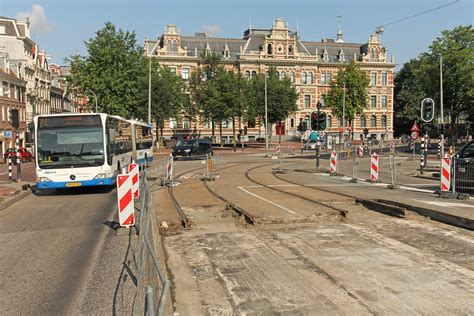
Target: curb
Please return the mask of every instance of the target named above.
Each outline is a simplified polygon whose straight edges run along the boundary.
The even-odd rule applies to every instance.
[[[356,203],[361,204],[366,207],[370,209],[387,215],[394,216],[400,218],[404,218],[405,216],[405,212],[403,208],[402,207],[390,205],[380,200],[376,200],[356,199]]]
[[[385,203],[395,205],[395,206],[409,210],[436,221],[455,226],[463,228],[470,230],[474,230],[474,220],[454,215],[443,213],[433,210],[421,207],[411,205],[398,202],[379,199],[377,201],[381,203]]]
[[[23,192],[14,197],[13,198],[6,201],[0,205],[0,211],[1,211],[7,208],[15,203],[20,200],[31,194],[33,194],[32,193],[31,189],[28,190]]]

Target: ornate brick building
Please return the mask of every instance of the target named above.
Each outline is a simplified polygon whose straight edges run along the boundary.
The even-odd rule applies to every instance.
[[[156,58],[161,64],[169,67],[185,80],[189,79],[190,73],[202,64],[201,54],[208,52],[215,52],[223,56],[221,61],[226,69],[240,73],[248,78],[267,71],[271,67],[275,67],[280,77],[288,76],[299,94],[298,111],[290,115],[286,121],[286,133],[290,136],[299,136],[297,127],[301,121],[309,122],[310,112],[315,111],[318,100],[323,104],[322,110],[328,112],[327,133],[336,136],[343,119],[334,117],[324,105],[323,96],[328,93],[329,84],[343,65],[353,61],[357,62],[370,78],[367,105],[364,115],[355,118],[353,124],[354,138],[359,138],[364,128],[369,128],[369,134],[379,139],[385,134],[390,139],[393,134],[393,81],[395,64],[393,58],[388,59],[386,48],[382,46],[380,39],[376,34],[370,35],[367,43],[345,43],[342,30],[338,30],[336,39],[325,39],[321,41],[303,41],[296,32],[290,31],[287,24],[280,18],[272,22],[272,29],[260,29],[250,28],[245,31],[242,39],[209,37],[204,33],[197,33],[193,36],[182,36],[176,26],[172,24],[155,40],[145,40],[145,52],[148,58]],[[191,132],[204,136],[210,136],[210,129],[207,123],[200,121],[191,127],[188,118],[172,118],[166,123],[164,132],[166,137],[179,137]],[[250,139],[263,136],[264,131],[257,122],[256,126],[249,125]],[[224,122],[224,141],[232,141],[232,122]],[[239,127],[248,123],[241,121]]]

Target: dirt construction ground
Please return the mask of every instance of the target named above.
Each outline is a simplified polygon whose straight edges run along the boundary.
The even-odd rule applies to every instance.
[[[474,232],[435,222],[410,213],[404,218],[395,218],[366,209],[350,198],[360,190],[377,198],[384,192],[378,189],[360,184],[349,185],[327,177],[295,172],[293,166],[287,166],[287,173],[275,177],[272,173],[279,162],[250,156],[245,158],[221,160],[216,180],[205,183],[201,179],[205,171],[201,161],[179,161],[175,166],[177,176],[174,194],[191,224],[189,229],[178,228],[163,230],[163,245],[167,258],[167,268],[172,284],[172,297],[175,313],[182,315],[245,315],[249,314],[336,315],[393,314],[469,315],[474,313]],[[158,188],[158,222],[180,223],[165,190]],[[228,203],[239,206],[254,218],[253,224],[228,207]],[[285,183],[285,178],[307,184],[314,184],[314,189]],[[329,191],[333,188],[346,191],[344,195],[318,190],[318,186]],[[298,162],[299,169],[306,162]]]

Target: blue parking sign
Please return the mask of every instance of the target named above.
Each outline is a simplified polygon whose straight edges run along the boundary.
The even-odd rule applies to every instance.
[[[310,138],[312,140],[317,140],[319,135],[318,134],[317,132],[313,131],[312,133],[311,131]]]

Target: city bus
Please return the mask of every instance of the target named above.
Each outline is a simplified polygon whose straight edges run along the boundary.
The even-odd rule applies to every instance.
[[[131,120],[129,121],[132,125],[133,155],[134,160],[138,163],[141,169],[145,168],[150,165],[153,161],[153,144],[154,140],[153,135],[153,128],[148,124],[139,121]]]
[[[82,187],[83,186],[110,186],[115,184],[117,174],[126,172],[133,158],[132,123],[120,117],[105,114],[77,113],[69,113],[65,114],[43,115],[34,117],[35,135],[35,148],[37,183],[37,189]]]

